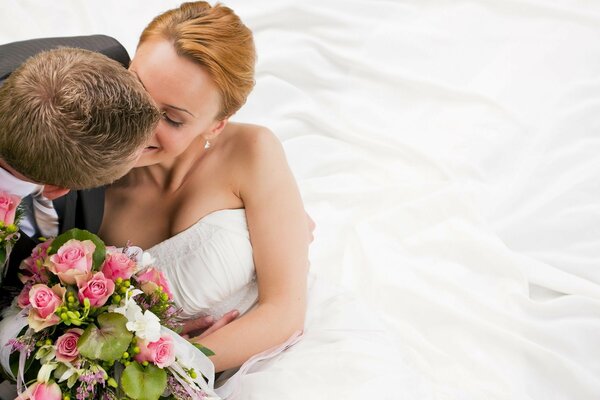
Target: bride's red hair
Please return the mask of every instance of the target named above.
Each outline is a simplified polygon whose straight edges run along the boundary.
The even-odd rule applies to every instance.
[[[178,8],[167,11],[154,18],[142,33],[138,46],[150,38],[161,37],[172,42],[178,54],[191,60],[206,68],[220,91],[222,104],[217,119],[224,119],[238,111],[245,102],[255,83],[254,70],[256,55],[252,32],[248,29],[231,9],[220,4],[213,6],[203,1],[184,3]]]

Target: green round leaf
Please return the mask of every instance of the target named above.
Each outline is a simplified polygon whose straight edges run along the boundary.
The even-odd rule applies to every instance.
[[[121,386],[126,395],[130,398],[136,400],[157,400],[163,393],[167,384],[167,376],[166,371],[156,366],[151,364],[144,368],[140,363],[133,362],[123,370],[121,378]]]
[[[115,361],[121,358],[123,354],[127,349],[134,335],[126,329],[127,318],[119,313],[105,313],[99,315],[97,319],[98,326],[90,324],[78,340],[78,346],[80,354],[90,359],[97,359],[105,361]]]
[[[79,241],[90,240],[95,244],[96,248],[93,255],[93,270],[99,270],[106,257],[106,247],[103,241],[96,235],[88,231],[75,228],[73,228],[56,237],[48,250],[48,254],[51,255],[57,253],[58,249],[68,241],[72,239],[79,240]]]

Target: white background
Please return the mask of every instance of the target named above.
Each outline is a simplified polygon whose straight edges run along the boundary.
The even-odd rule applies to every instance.
[[[600,1],[587,0],[319,0],[296,1],[238,0],[227,2],[254,31],[259,55],[256,90],[235,119],[267,125],[281,137],[301,188],[307,208],[317,223],[316,240],[311,249],[312,269],[322,277],[358,291],[395,333],[404,356],[441,389],[432,392],[432,398],[517,399],[598,399],[600,392]],[[39,37],[103,33],[118,38],[133,55],[138,35],[153,16],[180,3],[172,1],[64,1],[0,0],[0,43]],[[397,399],[410,392],[408,381],[399,386]]]

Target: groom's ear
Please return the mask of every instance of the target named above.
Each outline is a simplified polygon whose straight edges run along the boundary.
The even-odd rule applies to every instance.
[[[54,200],[67,194],[70,190],[70,189],[60,187],[52,185],[45,185],[43,190],[42,192],[44,196],[45,197],[50,200]]]

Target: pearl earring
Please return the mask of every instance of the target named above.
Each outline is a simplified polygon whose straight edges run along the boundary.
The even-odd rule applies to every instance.
[[[204,147],[204,149],[209,149],[211,146],[211,144],[209,140],[206,140]]]

